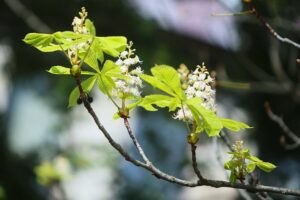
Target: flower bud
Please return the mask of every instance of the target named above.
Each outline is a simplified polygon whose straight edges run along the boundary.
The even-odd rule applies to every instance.
[[[80,76],[81,72],[80,66],[78,65],[73,65],[70,70],[70,74],[75,77]]]
[[[197,134],[193,133],[192,133],[187,136],[187,140],[189,144],[196,144],[198,142],[199,138],[199,136]]]

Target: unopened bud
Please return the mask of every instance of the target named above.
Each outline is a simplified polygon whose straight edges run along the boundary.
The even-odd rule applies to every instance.
[[[73,65],[70,70],[71,75],[75,77],[80,76],[81,72],[80,66],[78,65]]]
[[[197,134],[193,133],[192,133],[187,136],[187,140],[189,144],[196,144],[198,142],[199,138],[199,136]]]

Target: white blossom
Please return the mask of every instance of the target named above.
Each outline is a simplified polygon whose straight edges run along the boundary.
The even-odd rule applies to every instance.
[[[207,70],[204,65],[200,66],[197,66],[196,70],[187,76],[188,77],[186,81],[188,85],[188,86],[185,91],[185,93],[188,99],[197,97],[202,99],[201,105],[205,107],[205,108],[214,112],[216,112],[215,97],[215,90],[210,86],[214,83],[214,79],[210,76],[208,71]],[[193,122],[193,117],[191,112],[188,107],[184,106],[182,110],[182,108],[178,110],[174,117],[176,119],[182,120],[186,120],[191,123]],[[184,76],[180,73],[181,77],[186,77],[186,75]]]
[[[142,80],[136,75],[141,73],[142,75],[143,71],[140,66],[139,66],[132,70],[130,70],[131,67],[139,63],[141,63],[138,56],[134,54],[135,50],[130,48],[132,47],[132,43],[130,43],[127,47],[127,50],[121,52],[118,59],[118,60],[114,63],[120,67],[121,73],[127,77],[127,79],[123,80],[117,79],[119,78],[113,78],[116,83],[116,87],[112,92],[113,96],[120,97],[118,98],[123,98],[127,96],[132,96],[139,97],[141,93],[140,89],[143,87],[142,82]]]

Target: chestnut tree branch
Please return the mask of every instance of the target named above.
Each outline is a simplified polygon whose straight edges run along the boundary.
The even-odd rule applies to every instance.
[[[192,164],[194,171],[198,178],[200,183],[203,181],[201,180],[204,180],[203,176],[202,176],[197,164],[196,155],[196,150],[197,146],[194,144],[190,144],[191,148],[192,158]]]
[[[80,76],[75,77],[76,83],[80,93],[80,98],[81,98],[86,109],[91,116],[94,120],[96,124],[99,129],[104,135],[109,142],[126,160],[132,163],[137,166],[141,167],[151,172],[155,176],[160,179],[179,185],[188,187],[207,186],[218,188],[224,187],[240,189],[244,189],[250,192],[268,192],[280,194],[285,195],[291,195],[300,197],[300,190],[289,189],[287,188],[276,187],[261,185],[253,185],[237,183],[231,183],[227,181],[215,180],[205,179],[204,177],[201,181],[190,181],[181,179],[165,173],[161,171],[157,168],[151,163],[146,164],[138,160],[132,158],[122,147],[122,146],[115,142],[108,132],[101,123],[98,118],[93,109],[88,101],[86,96],[81,85]]]

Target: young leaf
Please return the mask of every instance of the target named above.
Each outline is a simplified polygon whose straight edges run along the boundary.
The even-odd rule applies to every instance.
[[[255,162],[250,162],[246,167],[247,172],[250,173],[251,173],[255,170],[256,166]]]
[[[52,42],[53,38],[54,38],[52,34],[48,34],[34,33],[28,33],[23,40],[26,43],[35,47],[42,47],[47,46]]]
[[[183,99],[184,93],[181,88],[181,85],[179,75],[176,70],[172,67],[167,65],[158,65],[152,68],[151,67],[151,71],[154,77],[155,77],[160,81],[170,88],[180,99]]]
[[[97,72],[101,72],[100,71],[97,59],[97,55],[90,49],[89,51],[81,51],[79,52],[79,56],[81,59],[85,58],[84,62],[93,69]]]
[[[169,111],[175,111],[176,109],[176,108],[180,107],[180,101],[177,99],[176,98],[164,95],[149,95],[145,97],[144,97],[140,103],[139,104],[139,105],[149,111],[157,111],[157,109],[152,105],[155,105],[162,108],[167,107],[169,108]]]
[[[117,57],[120,53],[121,52],[125,50],[127,46],[127,41],[126,37],[117,36],[113,36],[111,37],[96,37],[95,40],[100,44],[102,51],[109,55],[113,57]]]
[[[94,85],[96,80],[97,80],[97,75],[95,75],[89,78],[84,81],[82,81],[82,84],[81,84],[84,91],[85,92],[90,92]],[[69,103],[68,107],[72,107],[72,106],[76,105],[77,101],[78,97],[79,99],[80,93],[78,87],[75,87],[72,91],[69,97]]]
[[[96,35],[96,30],[94,25],[92,21],[88,19],[85,20],[85,25],[90,34],[94,36]]]
[[[139,77],[154,87],[159,89],[164,92],[170,95],[175,97],[176,95],[170,88],[155,77],[144,74],[138,74]]]
[[[209,137],[215,136],[219,136],[219,134],[223,126],[221,122],[214,112],[206,109],[205,107],[201,106],[201,99],[197,98],[191,98],[193,99],[188,99],[186,102],[187,105],[191,111],[197,122],[197,125],[201,125],[203,119],[203,127],[205,131]],[[196,120],[199,119],[198,121]]]
[[[256,165],[262,170],[266,172],[270,172],[276,168],[277,167],[273,164],[268,162],[257,162]]]
[[[46,71],[48,72],[55,75],[70,75],[70,68],[68,68],[61,66],[53,66],[48,70]],[[81,71],[81,75],[95,75],[95,73],[87,71]]]
[[[106,75],[102,73],[98,74],[98,79],[97,83],[98,87],[102,93],[107,94],[105,95],[110,95],[112,90],[115,86],[115,82],[114,81],[111,77]]]
[[[252,128],[246,124],[242,122],[237,121],[225,118],[222,118],[220,119],[224,127],[232,131],[238,132],[239,131],[242,129],[248,128]]]
[[[258,167],[262,170],[266,172],[270,172],[276,168],[277,167],[273,164],[268,162],[265,162],[255,156],[250,156],[246,159],[252,160],[251,161],[255,162],[255,163],[257,166]]]

